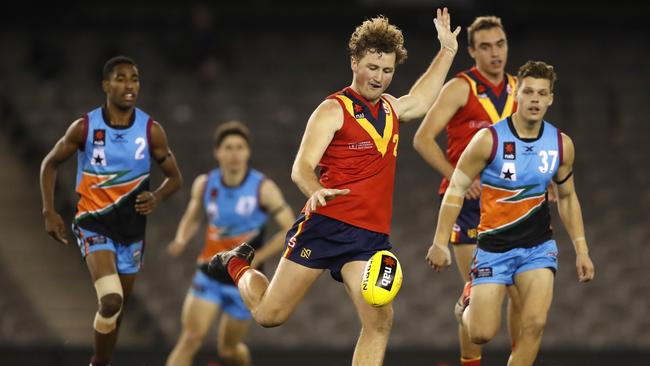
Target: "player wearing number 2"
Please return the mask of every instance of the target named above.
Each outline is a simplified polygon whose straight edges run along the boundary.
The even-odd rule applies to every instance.
[[[107,96],[106,103],[73,122],[66,132],[44,159],[41,166],[40,181],[45,224],[48,234],[57,241],[67,244],[64,222],[54,207],[54,191],[57,167],[77,152],[78,157],[76,190],[80,197],[72,227],[76,240],[94,283],[98,300],[98,309],[94,321],[94,355],[91,360],[91,366],[108,365],[117,339],[117,330],[124,305],[130,294],[143,257],[146,216],[154,210],[159,202],[178,190],[182,182],[181,173],[169,148],[163,128],[144,112],[134,106],[140,87],[138,68],[132,59],[119,55],[107,61],[103,70],[103,89]],[[153,192],[148,189],[151,160],[156,161],[166,177],[162,184]]]
[[[553,292],[554,274],[557,268],[557,246],[552,237],[547,191],[550,181],[554,180],[558,187],[558,207],[561,218],[573,242],[576,253],[576,264],[579,280],[584,283],[593,279],[594,267],[589,256],[580,206],[574,186],[573,175],[574,147],[571,139],[542,118],[553,101],[553,86],[556,76],[552,66],[536,61],[529,61],[519,69],[516,95],[519,108],[512,116],[478,132],[461,156],[443,200],[435,236],[427,255],[427,262],[438,272],[451,264],[448,242],[452,228],[462,206],[464,197],[472,182],[472,177],[481,176],[481,213],[478,231],[478,246],[471,269],[471,305],[469,301],[469,286],[465,292],[463,322],[473,343],[484,344],[494,337],[500,326],[501,307],[507,286],[514,286],[519,294],[521,305],[520,332],[507,365],[532,365],[538,352]]]

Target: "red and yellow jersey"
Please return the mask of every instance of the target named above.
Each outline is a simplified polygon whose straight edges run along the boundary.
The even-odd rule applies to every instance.
[[[120,127],[112,126],[107,123],[107,114],[104,108],[97,108],[84,116],[85,142],[78,152],[76,192],[80,195],[74,222],[82,228],[107,236],[117,242],[126,244],[144,240],[146,217],[135,210],[135,201],[138,194],[149,189],[150,157],[150,143],[149,133],[153,120],[144,112],[135,107],[131,122],[128,126]]]
[[[336,133],[323,155],[319,164],[321,185],[326,188],[343,189],[350,189],[350,193],[328,201],[327,206],[318,207],[315,213],[333,218],[358,227],[377,232],[389,234],[390,230],[397,150],[399,135],[399,121],[394,109],[388,100],[383,97],[374,105],[348,87],[339,92],[328,97],[338,102],[343,110],[344,119],[342,127]]]
[[[497,87],[483,77],[477,69],[474,67],[455,76],[464,80],[469,84],[470,88],[467,103],[463,108],[459,109],[449,122],[446,127],[448,141],[447,146],[447,160],[455,167],[461,155],[475,134],[481,129],[489,126],[509,116],[516,111],[517,104],[514,95],[516,80],[513,76],[506,74],[504,79]],[[443,178],[439,191],[441,195],[445,193],[449,183],[448,178]]]

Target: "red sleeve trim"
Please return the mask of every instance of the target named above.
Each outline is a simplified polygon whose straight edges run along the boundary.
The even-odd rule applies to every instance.
[[[267,212],[266,208],[262,206],[261,201],[261,192],[262,186],[264,183],[268,178],[266,176],[262,175],[262,179],[261,179],[257,188],[257,198],[256,196],[258,206],[263,212]]]
[[[489,158],[487,164],[490,164],[494,159],[496,155],[496,153],[498,142],[497,133],[494,127],[488,127],[489,131],[491,132],[492,140],[493,143],[491,153]]]
[[[86,114],[82,117],[83,121],[83,130],[82,134],[83,138],[83,141],[79,149],[79,150],[84,151],[86,146],[88,133],[89,125],[89,119],[87,114]]]
[[[147,122],[146,132],[147,136],[147,142],[149,149],[150,153],[151,151],[151,130],[154,120],[151,118],[149,118]]]
[[[561,130],[557,129],[558,144],[559,156],[559,163],[558,168],[563,162],[563,142]]]

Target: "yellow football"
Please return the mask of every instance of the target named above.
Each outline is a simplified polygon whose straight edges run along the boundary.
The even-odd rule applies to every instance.
[[[397,258],[394,254],[385,250],[377,252],[367,261],[361,282],[361,291],[364,298],[367,303],[375,307],[380,307],[389,304],[396,296],[401,286],[403,277],[401,267]]]

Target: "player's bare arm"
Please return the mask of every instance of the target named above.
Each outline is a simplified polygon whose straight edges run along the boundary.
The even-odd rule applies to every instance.
[[[166,177],[159,187],[153,192],[147,191],[141,193],[137,196],[135,208],[137,212],[144,215],[151,214],[159,202],[165,199],[180,188],[182,183],[182,177],[175,158],[168,145],[166,135],[161,125],[157,122],[153,122],[150,131],[150,153],[152,157],[159,165],[161,170]]]
[[[460,27],[458,27],[452,32],[450,26],[451,22],[447,7],[441,10],[437,8],[437,15],[434,22],[441,48],[427,70],[415,83],[410,90],[408,94],[396,99],[394,97],[387,95],[396,110],[400,121],[406,122],[422,117],[428,111],[438,95],[441,89],[458,48],[458,44],[456,38],[460,31]]]
[[[260,205],[274,221],[278,227],[278,231],[257,251],[254,259],[251,265],[254,268],[258,268],[262,264],[277,254],[283,249],[286,232],[290,229],[293,224],[295,218],[292,210],[285,200],[281,191],[275,182],[269,179],[265,179],[260,188]]]
[[[178,256],[186,247],[189,242],[194,236],[198,230],[202,219],[203,206],[202,202],[203,194],[207,181],[207,174],[201,174],[194,180],[191,191],[191,198],[180,222],[176,232],[174,240],[168,244],[167,249],[168,253],[173,256]]]
[[[52,238],[64,244],[68,243],[65,233],[65,225],[63,219],[56,211],[54,207],[54,189],[56,181],[57,167],[76,153],[79,148],[83,148],[85,138],[84,119],[80,118],[72,123],[64,135],[55,145],[42,161],[40,173],[40,184],[42,203],[43,208],[42,213],[44,217],[46,231]]]
[[[310,117],[298,152],[292,168],[291,176],[293,181],[303,193],[309,198],[306,205],[306,210],[311,211],[320,206],[326,206],[326,201],[332,199],[339,195],[343,195],[350,192],[346,189],[327,189],[321,186],[315,173],[315,169],[333,138],[335,133],[343,126],[343,111],[339,104],[333,100],[326,100],[319,105]]]
[[[436,140],[439,134],[443,131],[457,111],[465,106],[468,100],[469,86],[467,82],[459,78],[454,78],[445,84],[432,108],[427,113],[419,127],[414,137],[413,143],[414,147],[427,163],[445,177],[451,180],[454,168],[448,160],[444,152]],[[475,179],[467,193],[466,198],[473,199],[477,199],[480,195],[480,183]]]
[[[493,143],[491,132],[487,129],[483,129],[474,136],[460,158],[442,202],[433,242],[429,249],[426,257],[427,261],[437,272],[445,269],[452,264],[448,245],[453,225],[456,221],[461,209],[465,195],[472,182],[472,177],[477,177],[487,164],[490,157]]]
[[[562,221],[573,243],[576,254],[576,266],[579,282],[587,282],[593,280],[595,272],[594,266],[589,256],[589,250],[585,234],[581,208],[575,189],[573,174],[573,164],[575,156],[575,151],[573,143],[569,136],[562,134],[563,154],[563,160],[554,178],[554,180],[558,188],[558,210]]]

